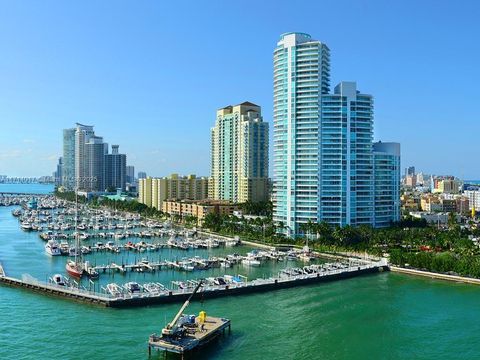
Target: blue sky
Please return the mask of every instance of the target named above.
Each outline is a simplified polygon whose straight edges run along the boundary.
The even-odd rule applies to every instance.
[[[414,164],[418,169],[439,174],[451,173],[466,178],[480,178],[480,173],[476,156],[480,127],[475,106],[479,103],[480,65],[480,1],[171,1],[0,1],[0,174],[27,176],[50,174],[62,149],[61,130],[79,122],[95,125],[96,132],[111,144],[118,144],[135,168],[159,176],[173,172],[209,174],[209,129],[214,124],[216,108],[249,100],[261,106],[265,121],[272,122],[272,52],[281,33],[292,31],[306,32],[331,47],[332,85],[342,80],[356,80],[361,91],[375,96],[375,139],[401,142],[403,167]]]

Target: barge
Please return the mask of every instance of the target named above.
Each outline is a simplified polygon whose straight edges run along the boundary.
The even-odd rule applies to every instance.
[[[198,317],[183,314],[193,297],[204,283],[200,281],[174,318],[162,331],[161,335],[153,334],[149,337],[148,346],[149,356],[152,349],[163,351],[166,353],[174,353],[179,354],[183,360],[184,354],[208,343],[216,338],[228,328],[230,334],[231,326],[231,320],[224,318],[220,318],[208,316],[204,311],[200,312]]]

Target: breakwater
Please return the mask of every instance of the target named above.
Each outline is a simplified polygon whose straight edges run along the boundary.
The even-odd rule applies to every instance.
[[[265,279],[258,279],[236,283],[223,285],[203,286],[193,299],[199,299],[264,292],[323,282],[345,279],[361,275],[375,273],[389,269],[385,261],[374,263],[361,263],[357,261],[349,265],[326,271],[320,271],[295,275],[281,275]],[[0,283],[33,291],[88,303],[117,308],[143,306],[164,303],[181,302],[186,300],[193,289],[185,289],[169,290],[160,294],[153,295],[144,293],[140,294],[123,294],[115,297],[96,292],[73,287],[60,286],[54,284],[44,283],[32,278],[16,279],[3,273],[0,277]]]

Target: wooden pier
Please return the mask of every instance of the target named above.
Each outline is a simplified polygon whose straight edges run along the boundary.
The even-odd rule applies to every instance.
[[[124,294],[114,297],[108,294],[80,289],[76,287],[60,286],[39,281],[32,278],[17,279],[7,276],[4,272],[0,279],[0,284],[26,289],[45,294],[102,306],[120,308],[135,307],[166,303],[181,302],[186,300],[192,293],[192,289],[167,290],[159,294],[142,293],[133,295]],[[197,292],[193,299],[199,299],[255,293],[269,291],[350,278],[362,275],[377,273],[389,269],[384,261],[375,263],[364,263],[363,265],[353,266],[343,269],[330,270],[323,273],[305,274],[293,276],[279,276],[266,279],[258,279],[227,285],[206,285]]]
[[[148,344],[149,355],[151,355],[151,349],[180,354],[182,359],[184,354],[198,347],[206,344],[217,337],[227,329],[230,334],[231,328],[231,321],[228,319],[207,316],[203,324],[203,328],[197,323],[195,327],[192,328],[190,333],[183,337],[176,340],[167,339],[154,335],[150,336]]]

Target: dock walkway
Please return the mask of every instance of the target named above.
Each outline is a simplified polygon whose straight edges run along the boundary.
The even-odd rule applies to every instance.
[[[354,277],[366,274],[379,273],[377,272],[389,269],[385,261],[375,263],[369,262],[358,263],[343,269],[334,269],[319,273],[295,275],[280,275],[265,279],[258,279],[225,285],[205,285],[195,294],[194,299],[210,298],[270,291],[317,283],[326,282]],[[180,302],[185,301],[192,293],[193,289],[166,290],[159,294],[142,293],[138,294],[121,294],[115,297],[104,293],[90,291],[73,287],[61,286],[39,281],[26,275],[21,279],[11,278],[4,273],[0,278],[0,283],[29,290],[93,304],[119,308],[145,306],[154,304]]]

